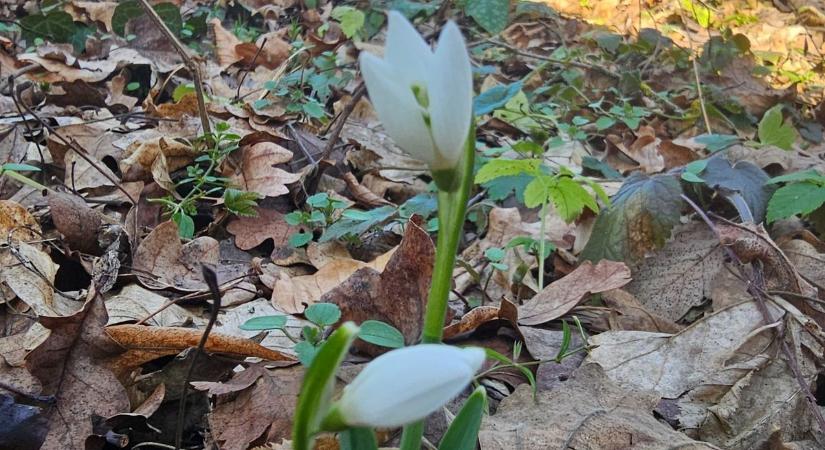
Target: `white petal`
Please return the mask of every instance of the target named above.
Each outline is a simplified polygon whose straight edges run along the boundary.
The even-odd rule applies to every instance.
[[[481,366],[485,358],[484,350],[476,348],[462,349],[445,345],[425,344],[392,351],[377,358],[367,366],[345,390],[340,401],[340,407],[345,419],[350,425],[389,428],[400,426],[420,419],[435,411],[460,393],[471,381],[474,374]]]
[[[427,74],[432,63],[433,54],[431,49],[414,27],[402,14],[396,11],[391,11],[388,15],[388,30],[384,58],[400,77],[399,81],[409,86],[416,83],[423,85],[427,82]]]
[[[423,118],[423,110],[418,104],[411,89],[400,83],[397,68],[371,54],[362,52],[360,56],[360,64],[363,77],[370,95],[370,99],[387,133],[399,147],[412,156],[429,164],[434,161],[434,151],[430,132]]]
[[[428,75],[429,106],[433,137],[439,152],[444,159],[444,164],[455,164],[461,156],[468,133],[472,114],[472,76],[469,57],[465,42],[457,25],[451,21],[445,27],[440,36],[434,58],[433,66]]]

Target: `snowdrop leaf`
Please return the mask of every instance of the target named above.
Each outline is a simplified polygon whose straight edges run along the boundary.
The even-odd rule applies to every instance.
[[[470,396],[454,419],[440,443],[439,450],[475,450],[478,438],[478,434],[484,412],[486,408],[486,390],[483,386],[479,386]]]

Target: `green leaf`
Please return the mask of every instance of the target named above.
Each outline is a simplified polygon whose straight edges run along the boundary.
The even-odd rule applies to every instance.
[[[796,215],[805,215],[809,214],[821,206],[825,203],[825,187],[818,184],[807,182],[800,182],[781,187],[777,190],[771,198],[767,208],[767,221],[770,223],[776,220],[789,218]]]
[[[589,260],[595,262],[604,259],[633,263],[640,261],[648,251],[662,247],[669,238],[672,228],[680,222],[682,204],[681,197],[681,187],[677,179],[669,175],[657,175],[650,177],[636,172],[628,178],[614,197],[610,206],[602,210],[596,220],[590,239],[580,255],[581,260]]]
[[[287,316],[279,315],[271,315],[267,316],[255,317],[244,322],[240,327],[240,329],[248,331],[254,331],[278,329],[283,329],[287,322]]]
[[[586,207],[595,212],[599,211],[598,204],[588,191],[577,182],[566,176],[559,176],[539,175],[525,188],[525,206],[532,208],[542,205],[547,201],[551,201],[562,218],[569,223],[576,219]]]
[[[603,177],[609,180],[621,179],[622,177],[621,173],[609,165],[605,162],[590,156],[585,156],[582,161],[582,167],[594,171],[601,173]]]
[[[681,174],[681,179],[688,182],[695,183],[703,183],[705,180],[700,177],[694,173],[686,171]]]
[[[314,238],[313,233],[309,232],[299,232],[291,235],[288,239],[288,243],[291,247],[295,248],[299,248],[304,246],[308,244]]]
[[[473,106],[475,115],[480,116],[491,112],[502,107],[521,90],[523,83],[518,81],[507,85],[497,85],[481,93],[474,99]]]
[[[39,14],[35,14],[24,17],[19,20],[23,33],[24,38],[28,41],[34,41],[35,38],[40,37],[54,42],[65,43],[69,43],[75,33],[76,29],[72,16],[64,11],[52,11],[45,15]]]
[[[227,209],[232,213],[239,216],[250,217],[257,216],[257,200],[262,198],[258,193],[238,190],[237,189],[227,188],[224,192],[224,203]]]
[[[327,228],[319,240],[321,243],[340,238],[349,235],[359,236],[374,226],[387,219],[398,211],[396,208],[391,206],[385,206],[365,212],[367,214],[358,219],[344,217],[340,219]],[[356,214],[351,212],[353,210],[347,210],[349,215]]]
[[[491,247],[485,250],[484,254],[487,259],[492,262],[499,262],[505,257],[506,253],[504,249],[497,247]]]
[[[475,183],[478,184],[484,183],[500,177],[509,176],[522,175],[520,174],[536,175],[540,174],[541,159],[521,159],[517,160],[507,159],[491,159],[484,164],[478,171],[475,178]]]
[[[177,224],[178,228],[179,235],[184,238],[188,239],[193,237],[195,229],[194,221],[190,216],[181,210],[179,210],[172,215],[172,220]]]
[[[712,16],[711,10],[700,1],[688,0],[681,0],[682,8],[693,16],[693,17],[700,26],[707,29],[711,24]]]
[[[378,450],[378,446],[375,434],[373,430],[369,428],[357,427],[359,428],[350,428],[339,433],[340,450]]]
[[[306,308],[304,312],[305,317],[310,321],[320,326],[330,326],[335,324],[341,317],[341,313],[340,309],[337,305],[330,303],[315,303]]]
[[[789,151],[796,138],[796,133],[793,126],[784,124],[781,103],[768,110],[764,115],[758,126],[758,136],[761,143],[767,145],[772,145]]]
[[[134,0],[128,0],[119,3],[115,9],[112,18],[112,28],[115,33],[124,37],[126,25],[130,19],[137,18],[146,14],[138,2]],[[180,35],[182,27],[182,19],[179,8],[172,3],[161,3],[153,6],[153,8],[172,32],[176,35]]]
[[[405,343],[403,334],[393,326],[381,321],[375,320],[367,320],[360,324],[359,338],[369,343],[389,348],[398,348],[403,347]]]
[[[411,198],[399,207],[399,214],[401,217],[408,218],[414,215],[419,215],[426,219],[437,210],[437,200],[435,195],[428,193],[421,193]]]
[[[196,92],[195,88],[193,84],[179,84],[174,90],[172,96],[174,102],[178,102],[187,94]]]
[[[306,203],[312,207],[317,208],[321,208],[326,207],[329,201],[329,196],[326,192],[322,192],[313,195],[307,198]]]
[[[365,22],[365,14],[358,9],[348,6],[337,6],[331,11],[331,16],[341,24],[341,29],[344,33],[350,39],[363,29]]]
[[[126,85],[126,90],[129,91],[134,91],[140,88],[140,83],[138,82],[131,82]]]
[[[450,425],[440,443],[438,450],[475,450],[477,443],[479,430],[481,425],[483,415],[487,406],[486,388],[479,385],[469,397]]]
[[[717,156],[709,159],[705,168],[701,173],[701,177],[707,186],[713,189],[736,205],[731,195],[735,193],[743,198],[755,222],[758,223],[764,220],[767,204],[776,187],[766,183],[769,179],[768,175],[759,167],[748,161],[739,161],[733,164],[723,157]],[[746,217],[748,213],[740,210],[740,216]]]
[[[7,170],[20,172],[23,171],[35,171],[39,172],[40,168],[28,164],[20,163],[4,163],[0,168],[0,172]]]
[[[323,105],[313,99],[311,99],[303,104],[302,107],[303,112],[312,118],[318,119],[324,117],[325,113]]]
[[[347,322],[337,329],[318,350],[305,374],[294,415],[293,434],[293,450],[311,450],[314,438],[314,434],[318,431],[321,421],[328,412],[336,373],[358,332],[358,328],[353,322]]]
[[[607,129],[611,127],[616,123],[615,119],[609,116],[601,116],[596,120],[595,124],[598,131],[602,131]]]
[[[771,178],[767,183],[773,184],[794,182],[809,181],[818,184],[825,184],[825,177],[815,169],[809,169],[803,171],[795,172]]]
[[[483,28],[489,33],[496,34],[505,29],[509,22],[510,0],[468,0],[464,11],[471,17]]]
[[[740,141],[738,137],[733,135],[707,134],[696,136],[695,141],[698,143],[705,145],[705,148],[712,153],[725,149],[739,142]]]

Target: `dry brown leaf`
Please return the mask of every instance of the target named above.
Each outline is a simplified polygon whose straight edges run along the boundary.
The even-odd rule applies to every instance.
[[[37,315],[50,316],[64,316],[74,314],[81,305],[77,302],[62,296],[54,291],[54,281],[59,266],[53,262],[49,255],[37,247],[21,242],[9,247],[0,249],[0,281],[7,286],[24,302],[32,308]]]
[[[197,347],[203,333],[203,330],[174,327],[153,327],[138,325],[113,325],[105,328],[105,333],[123,348],[124,352],[107,360],[107,364],[116,374],[123,375],[145,363],[164,356],[175,355],[190,347]],[[211,353],[219,353],[236,357],[256,357],[275,362],[292,362],[296,361],[292,356],[264,347],[249,339],[228,335],[221,333],[211,332],[204,347],[204,351]]]
[[[345,281],[324,295],[320,301],[334,303],[340,307],[342,315],[341,322],[352,321],[358,324],[366,320],[380,320],[393,326],[401,332],[407,345],[417,344],[421,336],[425,308],[429,291],[435,255],[434,245],[426,231],[412,220],[407,225],[403,239],[381,272],[372,268],[364,268],[355,272]],[[373,355],[383,353],[387,349],[356,341],[354,346],[357,350]]]
[[[152,181],[152,168],[159,154],[163,154],[166,160],[166,168],[171,172],[186,166],[192,162],[197,153],[191,147],[176,140],[167,139],[159,135],[148,139],[131,143],[126,150],[125,157],[118,163],[125,181]]]
[[[631,281],[630,271],[624,263],[605,260],[601,260],[595,266],[587,260],[571,273],[552,283],[519,308],[519,323],[523,325],[538,325],[559,318],[568,312],[588,295],[621,287]]]
[[[40,317],[40,323],[51,331],[49,338],[26,356],[26,366],[43,384],[43,394],[55,396],[56,402],[49,414],[49,432],[41,450],[85,449],[85,440],[92,432],[92,416],[107,417],[130,410],[125,390],[113,373],[101,363],[104,359],[113,357],[124,350],[104,333],[104,327],[107,320],[103,299],[92,290],[82,309],[73,315],[65,317]]]
[[[290,191],[285,185],[296,182],[300,179],[300,174],[292,174],[275,166],[291,161],[293,153],[279,145],[272,142],[261,142],[256,144],[242,147],[242,155],[241,172],[233,176],[233,181],[242,187],[245,191],[255,192],[267,197],[275,197],[286,194]]]
[[[517,320],[518,318],[518,311],[516,306],[511,302],[506,299],[502,299],[500,306],[482,306],[472,309],[457,322],[450,325],[444,328],[444,332],[443,339],[449,339],[475,331],[481,326],[494,321],[504,320],[518,330]]]
[[[268,239],[272,239],[275,247],[274,253],[282,254],[278,250],[288,245],[288,239],[293,234],[300,231],[299,227],[290,226],[284,219],[284,215],[277,210],[259,207],[255,217],[239,217],[230,222],[227,226],[227,231],[235,236],[235,245],[242,250],[249,250],[263,243]]]
[[[217,265],[219,261],[219,242],[210,237],[199,237],[185,244],[181,242],[176,224],[170,220],[158,225],[140,244],[135,252],[133,260],[134,271],[142,284],[151,289],[173,288],[185,291],[196,291],[207,288],[202,279],[201,270],[201,264]]]
[[[82,198],[70,194],[55,192],[51,192],[48,197],[48,201],[55,227],[63,235],[65,243],[73,250],[95,255],[101,254],[97,236],[104,222],[104,218],[102,214],[88,206]]]
[[[479,435],[482,450],[543,449],[578,448],[596,450],[611,450],[623,448],[678,448],[688,450],[716,450],[714,446],[695,441],[657,420],[652,413],[658,399],[654,393],[623,389],[611,382],[597,365],[591,364],[579,368],[570,380],[549,391],[542,391],[534,398],[529,385],[522,385],[510,396],[502,401],[494,415],[484,417]]]
[[[145,323],[151,326],[182,326],[192,315],[179,305],[171,305],[160,311],[163,306],[170,300],[151,291],[147,290],[136,284],[127,285],[117,294],[107,299],[106,304],[109,317],[107,325],[113,325],[128,322],[135,322],[143,319],[153,313],[161,311],[149,319]]]
[[[242,42],[231,32],[223,27],[219,18],[212,18],[209,22],[215,37],[215,50],[217,59],[221,69],[225,69],[242,59],[235,51],[235,46]]]
[[[533,358],[539,361],[549,361],[539,364],[536,374],[536,382],[539,389],[549,390],[558,386],[569,377],[582,363],[586,353],[581,351],[568,356],[558,363],[552,360],[558,357],[563,345],[564,335],[563,330],[552,330],[529,327],[520,327],[520,332],[523,338],[525,348]],[[582,347],[584,343],[578,333],[573,332],[570,337],[568,352]]]
[[[12,241],[20,241],[27,242],[39,239],[41,230],[40,225],[27,209],[18,203],[10,200],[0,200],[0,238],[3,242]]]
[[[280,272],[280,278],[275,283],[272,295],[272,302],[275,307],[289,314],[301,314],[306,307],[318,301],[323,295],[341,284],[352,274],[359,269],[370,266],[370,264],[352,259],[337,259],[330,262],[319,269],[315,274],[292,277]],[[382,269],[384,261],[372,265],[377,265],[376,269]]]
[[[253,62],[257,65],[261,65],[271,70],[277,69],[280,66],[289,58],[293,46],[283,39],[283,30],[264,34],[258,37],[256,43],[242,43],[236,44],[234,48],[235,54],[239,56],[246,67],[253,67]]]
[[[650,312],[633,295],[622,289],[615,289],[602,293],[602,299],[606,306],[610,308],[610,312],[606,320],[611,330],[647,331],[656,332],[675,333],[680,331],[684,328],[671,321]]]
[[[106,1],[98,2],[73,0],[67,5],[65,10],[72,15],[74,20],[83,23],[86,15],[90,20],[102,23],[107,31],[112,31],[112,18],[118,3]]]
[[[260,331],[251,331],[243,330],[239,327],[248,320],[254,317],[273,315],[286,316],[287,320],[283,330],[291,336],[299,336],[304,326],[312,326],[311,322],[292,315],[289,315],[273,306],[269,299],[259,298],[252,301],[227,310],[221,314],[219,323],[215,327],[215,331],[224,334],[246,338],[254,338],[259,335]],[[295,343],[283,332],[277,331],[267,332],[267,336],[259,343],[265,347],[292,356],[298,356],[294,350]]]

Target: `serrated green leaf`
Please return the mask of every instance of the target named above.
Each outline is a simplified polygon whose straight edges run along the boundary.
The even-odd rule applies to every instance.
[[[244,322],[239,328],[246,331],[256,331],[278,329],[283,329],[287,322],[287,316],[279,315],[271,315],[267,316],[255,317]]]
[[[32,41],[37,37],[60,43],[69,43],[77,30],[71,15],[63,11],[52,11],[45,15],[39,14],[35,14],[24,17],[19,20],[23,33],[24,38],[28,41]]]
[[[539,175],[525,188],[525,206],[532,208],[541,205],[550,200],[559,214],[567,223],[573,222],[582,212],[586,207],[597,213],[599,208],[595,200],[588,191],[575,181],[568,177],[564,176],[559,177],[546,175]]]
[[[776,220],[789,218],[798,215],[805,215],[809,214],[821,206],[825,203],[825,187],[814,183],[806,182],[800,182],[784,186],[775,191],[768,204],[766,220],[770,223]]]
[[[331,11],[331,16],[341,24],[341,29],[344,33],[350,39],[363,29],[365,22],[365,14],[361,11],[355,8],[348,6],[337,6]]]
[[[782,110],[782,104],[773,107],[766,112],[763,117],[758,126],[758,136],[761,143],[767,145],[772,145],[786,150],[790,150],[796,138],[796,133],[792,125],[785,125]]]
[[[468,0],[466,5],[465,12],[471,17],[483,28],[488,32],[495,35],[505,29],[509,22],[510,0]]]
[[[601,211],[595,222],[591,237],[580,255],[581,259],[596,262],[603,259],[632,263],[640,261],[648,251],[662,247],[670,236],[672,228],[680,222],[682,203],[680,196],[683,192],[677,179],[669,175],[657,175],[650,177],[640,173],[635,173],[627,179],[618,192],[611,200],[611,205]]]
[[[256,211],[257,203],[256,201],[262,197],[257,192],[250,192],[229,188],[225,190],[223,198],[225,207],[232,213],[239,216],[250,217],[258,216]]]
[[[330,303],[315,303],[307,307],[304,313],[305,317],[310,321],[320,326],[330,326],[335,324],[341,317],[341,313],[340,309],[337,305]]]
[[[534,176],[540,174],[541,159],[522,159],[518,160],[506,159],[491,159],[482,166],[477,173],[475,179],[476,184],[484,183],[500,177],[509,176],[513,176],[525,174]]]
[[[474,99],[473,106],[475,115],[480,116],[491,112],[502,107],[521,90],[523,83],[518,81],[507,85],[497,85],[481,93]]]
[[[124,36],[126,24],[131,19],[145,15],[145,13],[139,3],[134,0],[128,0],[119,3],[115,8],[112,18],[112,30],[120,36]],[[161,3],[153,6],[153,8],[172,32],[176,35],[180,35],[183,24],[179,8],[172,3]]]
[[[363,340],[372,344],[390,348],[398,348],[403,347],[405,343],[403,334],[397,329],[391,325],[381,321],[375,320],[368,320],[361,323],[358,337]]]

